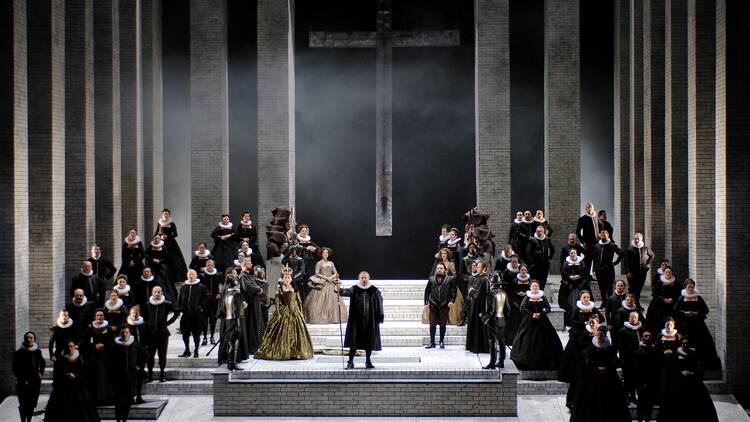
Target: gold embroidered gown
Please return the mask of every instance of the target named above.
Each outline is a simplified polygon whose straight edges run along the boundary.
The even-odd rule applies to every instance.
[[[313,351],[312,342],[301,311],[301,302],[297,293],[293,290],[285,292],[280,287],[276,294],[276,310],[273,314],[264,332],[261,344],[255,355],[256,359],[278,360],[309,359],[313,358]]]

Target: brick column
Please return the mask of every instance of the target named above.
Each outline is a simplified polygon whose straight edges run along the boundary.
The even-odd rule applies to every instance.
[[[476,161],[476,188],[477,204],[481,210],[491,215],[489,223],[495,233],[503,233],[511,216],[511,180],[510,107],[509,0],[475,0],[475,139]]]
[[[16,348],[23,333],[29,329],[29,218],[27,82],[27,37],[26,0],[0,1],[0,140],[0,201],[5,205],[0,215],[0,229],[8,247],[0,248],[0,261],[6,266],[0,273],[0,307],[3,311],[3,322],[0,326],[0,354],[6,358],[0,360],[0,393],[6,395],[15,394],[15,382],[9,357]]]
[[[665,256],[669,258],[677,276],[683,279],[688,273],[688,233],[686,226],[688,215],[687,180],[688,176],[687,107],[687,0],[667,0],[666,5],[665,58],[665,236]]]
[[[630,225],[628,233],[629,238],[636,232],[644,232],[644,163],[643,88],[644,83],[643,66],[643,0],[630,0],[630,64],[629,68],[630,74],[630,99],[630,146],[629,150],[630,156]]]
[[[142,36],[142,109],[143,149],[143,185],[144,208],[143,215],[145,227],[144,234],[149,236],[159,214],[164,207],[163,143],[163,107],[162,74],[162,0],[151,0],[141,2]]]
[[[716,310],[716,290],[714,256],[715,244],[716,216],[714,207],[715,199],[715,85],[715,0],[689,0],[688,5],[688,156],[689,163],[688,194],[689,274],[696,282],[710,310]],[[714,313],[709,313],[708,323],[711,328],[717,319]]]
[[[135,226],[140,234],[144,236],[143,199],[143,169],[142,106],[141,33],[141,0],[120,0],[119,5],[120,78],[121,140],[121,173],[122,227],[125,232]]]
[[[715,337],[719,354],[723,360],[728,390],[744,403],[750,400],[750,355],[746,352],[750,346],[750,327],[744,322],[750,313],[750,304],[746,299],[750,289],[750,273],[735,270],[736,266],[746,260],[745,252],[750,248],[750,237],[746,220],[738,217],[750,212],[750,168],[746,158],[750,153],[750,145],[747,141],[750,131],[750,113],[746,105],[750,99],[750,83],[747,78],[748,69],[746,59],[750,53],[750,41],[746,24],[739,16],[748,16],[750,8],[747,2],[716,0],[716,192],[717,226],[715,267],[718,302],[716,313],[717,328]]]
[[[121,211],[121,180],[120,105],[119,0],[111,2],[94,1],[94,61],[95,136],[96,142],[95,150],[96,228],[96,240],[102,248],[104,254],[113,260],[114,264],[119,267],[121,259],[122,228]]]
[[[664,60],[664,48],[665,8],[663,0],[644,0],[643,9],[643,74],[644,160],[644,216],[645,238],[658,259],[665,257],[665,240],[664,197],[665,186],[664,173]]]
[[[616,0],[614,8],[614,128],[614,180],[615,178],[613,225],[615,233],[614,238],[619,245],[627,245],[631,236],[630,231],[630,92],[630,11],[629,0]]]
[[[207,239],[222,214],[228,212],[229,204],[228,161],[228,103],[227,10],[226,0],[190,0],[191,100],[191,182],[192,238],[194,243]]]
[[[262,223],[270,219],[270,211],[279,205],[295,206],[295,160],[294,91],[293,0],[257,0],[257,54],[258,66],[257,79],[258,117],[257,122],[258,166],[258,207],[256,220]],[[266,239],[264,230],[259,230],[259,246],[264,255]]]
[[[65,200],[65,17],[64,0],[31,0],[27,2],[28,24],[28,116],[29,174],[29,202],[30,214],[29,229],[30,277],[30,305],[31,327],[39,336],[40,344],[46,344],[49,334],[48,329],[56,313],[63,308],[65,296]]]
[[[94,132],[94,73],[93,0],[65,0],[65,28],[76,30],[67,30],[65,36],[65,143],[65,184],[66,188],[65,203],[66,275],[66,291],[72,277],[80,270],[80,262],[88,256],[90,246],[95,241],[95,201],[94,178],[95,157]]]
[[[560,235],[555,237],[556,247],[559,251],[567,239],[567,234],[575,231],[578,216],[581,214],[580,181],[580,45],[579,4],[578,0],[544,0],[545,80],[545,207],[547,216]],[[552,265],[553,271],[558,266]]]

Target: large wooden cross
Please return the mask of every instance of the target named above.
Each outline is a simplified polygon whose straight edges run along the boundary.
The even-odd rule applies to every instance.
[[[460,47],[460,34],[458,30],[429,31],[392,31],[391,0],[377,0],[376,32],[361,31],[341,32],[311,31],[309,35],[309,48],[375,48],[376,52],[376,226],[376,236],[392,236],[392,47]]]

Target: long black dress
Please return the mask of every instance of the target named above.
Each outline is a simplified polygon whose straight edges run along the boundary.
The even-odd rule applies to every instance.
[[[346,289],[341,289],[341,296],[350,298],[349,312],[344,342],[344,346],[351,349],[360,349],[368,351],[376,350],[381,350],[381,342],[379,325],[384,321],[384,312],[382,295],[378,288],[371,284],[364,288],[358,284]]]
[[[27,418],[30,422],[37,403],[40,392],[41,380],[45,370],[45,362],[38,344],[34,343],[31,347],[27,347],[25,342],[13,354],[12,367],[14,375],[16,378],[16,391],[19,402],[19,411],[22,419]]]
[[[578,384],[578,389],[573,399],[570,422],[597,422],[601,421],[614,422],[631,422],[631,417],[621,383],[616,370],[616,353],[612,345],[606,340],[603,345],[595,336],[592,340],[593,346],[587,351],[585,365],[581,375],[581,380]]]
[[[705,320],[709,310],[704,300],[699,294],[692,298],[683,293],[677,302],[674,309],[680,333],[689,337],[690,343],[695,349],[697,353],[703,369],[707,371],[715,371],[721,369],[721,363],[716,350],[713,338],[706,325]],[[685,312],[697,312],[697,315],[689,315]]]
[[[652,332],[658,332],[664,325],[664,320],[668,317],[673,317],[673,310],[679,298],[682,287],[681,283],[674,278],[667,280],[663,275],[658,277],[655,283],[652,295],[652,299],[648,307],[647,318],[647,325]],[[666,303],[664,299],[671,299],[671,303]]]
[[[235,230],[232,223],[225,225],[220,222],[214,229],[211,234],[211,236],[214,241],[214,247],[211,252],[214,258],[217,269],[222,272],[232,265],[235,255],[234,243],[233,239],[235,235]],[[221,236],[225,236],[227,235],[231,236],[227,239],[222,239]]]
[[[164,290],[164,295],[170,300],[176,301],[177,297],[177,291],[175,285],[176,279],[174,279],[174,272],[170,266],[170,258],[162,242],[161,246],[155,247],[152,243],[146,252],[146,263],[151,269],[153,274],[160,282]],[[138,279],[128,281],[132,286]],[[150,291],[143,300],[144,302],[150,295]]]
[[[561,283],[558,295],[558,305],[565,311],[564,320],[566,326],[571,326],[571,319],[573,310],[582,290],[586,290],[591,291],[588,281],[588,277],[586,265],[580,255],[574,263],[569,257],[565,259],[561,274]],[[571,276],[581,276],[577,280],[573,280]]]
[[[89,371],[88,376],[88,386],[91,396],[95,403],[100,404],[111,404],[113,399],[112,389],[108,379],[108,358],[111,350],[113,338],[112,330],[106,319],[101,326],[97,326],[90,324],[87,332],[88,338],[87,346],[89,350],[85,356],[88,360]],[[96,344],[103,344],[102,350],[96,350]]]
[[[144,266],[145,252],[144,246],[139,237],[136,237],[136,241],[129,242],[127,238],[122,242],[122,264],[118,274],[127,274],[129,282],[142,275]]]
[[[643,420],[648,415],[650,419],[654,404],[659,403],[660,388],[659,387],[660,381],[661,353],[652,342],[647,343],[641,342],[637,350],[634,354],[634,360],[636,379],[636,386],[638,397],[638,420]]]
[[[528,276],[524,279],[516,275],[504,286],[507,293],[510,310],[507,318],[504,332],[506,344],[512,345],[522,318],[520,307],[522,302],[526,295],[526,291],[528,291],[530,278]]]
[[[86,387],[82,360],[77,350],[71,355],[62,355],[55,363],[53,375],[53,388],[48,401],[44,418],[45,422],[68,422],[72,421],[81,422],[96,422],[100,421],[96,407]]]
[[[595,307],[594,302],[590,302],[587,306],[578,301],[571,317],[571,328],[569,332],[569,340],[565,347],[558,372],[558,380],[562,382],[571,383],[578,372],[579,367],[583,360],[585,353],[591,345],[591,333],[586,329],[589,320],[593,315],[597,315],[600,321],[604,320],[601,314]]]
[[[187,271],[187,266],[182,252],[176,240],[178,235],[175,223],[171,221],[163,222],[160,218],[157,222],[156,229],[154,235],[164,235],[164,246],[167,253],[169,267],[172,272],[172,280],[182,280],[186,277]],[[170,298],[170,300],[177,299],[176,298]]]
[[[663,395],[657,419],[658,422],[676,422],[693,421],[710,422],[719,421],[714,404],[706,387],[703,382],[702,371],[700,364],[698,352],[691,348],[685,349],[680,346],[670,358],[673,362],[668,363]]]
[[[49,356],[60,356],[64,353],[67,341],[72,340],[77,345],[81,342],[82,332],[77,323],[72,318],[68,320],[68,324],[62,324],[58,322],[50,329],[52,333],[49,342]]]
[[[108,357],[108,375],[114,395],[114,400],[116,415],[118,419],[127,420],[129,409],[136,391],[136,382],[138,378],[137,374],[140,368],[143,368],[145,363],[145,357],[140,351],[134,337],[130,336],[128,342],[124,342],[121,337],[115,338],[112,348]]]
[[[521,304],[522,319],[512,347],[511,360],[515,363],[517,368],[523,370],[558,370],[562,353],[562,344],[553,326],[547,316],[551,309],[549,304],[542,294],[533,299],[528,294]],[[535,319],[531,316],[535,313],[539,313],[540,317]]]
[[[486,304],[484,299],[487,295],[487,291],[489,288],[489,280],[486,274],[474,277],[474,285],[470,287],[468,295],[469,304],[468,306],[466,343],[465,348],[473,353],[489,353],[489,341],[484,324],[480,317],[481,314],[486,312],[485,308]]]

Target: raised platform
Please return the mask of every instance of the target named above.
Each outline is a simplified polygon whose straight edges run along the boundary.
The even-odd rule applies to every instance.
[[[130,407],[129,419],[134,420],[158,420],[168,402],[167,400],[155,400],[140,404],[136,404]],[[114,406],[99,406],[97,410],[101,419],[104,420],[115,420],[115,411]]]

